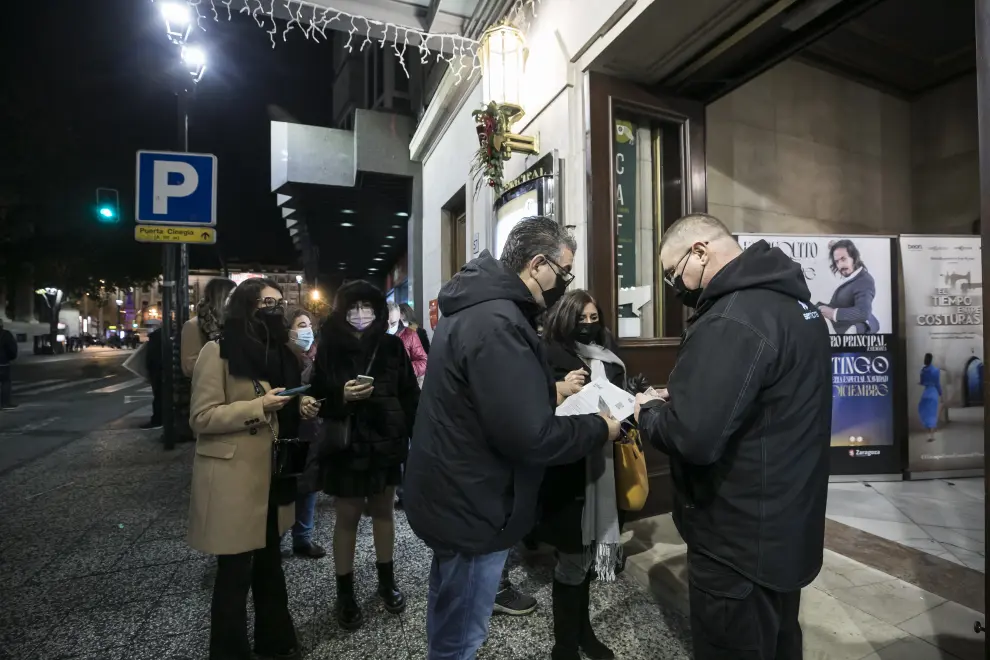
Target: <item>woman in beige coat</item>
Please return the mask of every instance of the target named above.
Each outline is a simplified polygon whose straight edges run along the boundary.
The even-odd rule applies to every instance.
[[[246,628],[248,591],[253,591],[255,610],[255,653],[267,658],[292,659],[301,657],[290,613],[280,553],[280,536],[292,525],[296,486],[294,479],[271,479],[273,437],[297,437],[300,415],[313,416],[319,408],[308,397],[301,408],[296,399],[279,396],[280,391],[300,385],[300,364],[289,348],[282,293],[275,283],[258,277],[241,282],[228,301],[223,336],[204,345],[194,369],[190,421],[197,438],[192,484],[188,540],[193,548],[219,557],[211,613],[210,660],[250,660],[251,651]]]

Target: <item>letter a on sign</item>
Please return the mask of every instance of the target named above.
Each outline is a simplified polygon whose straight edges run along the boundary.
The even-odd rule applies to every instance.
[[[153,187],[154,191],[153,210],[154,214],[167,214],[169,198],[187,197],[197,190],[199,179],[197,171],[188,163],[177,161],[154,161],[154,180]],[[174,180],[173,174],[177,174],[181,180],[179,183],[170,183],[170,179]]]

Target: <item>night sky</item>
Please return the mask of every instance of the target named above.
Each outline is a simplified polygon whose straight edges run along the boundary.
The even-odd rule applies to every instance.
[[[138,149],[177,150],[179,146],[175,80],[185,72],[178,68],[178,49],[168,42],[158,4],[148,0],[47,0],[4,4],[5,35],[3,93],[8,97],[7,128],[63,154],[59,187],[65,191],[72,212],[88,213],[97,186],[120,190],[123,221],[121,229],[133,233],[135,154]],[[235,14],[230,23],[223,13],[220,22],[204,21],[205,31],[194,29],[190,41],[206,49],[210,64],[190,106],[189,151],[215,154],[219,159],[218,246],[191,248],[192,267],[218,268],[217,247],[227,261],[294,265],[296,257],[270,187],[270,118],[330,126],[332,119],[332,69],[330,44],[309,42],[296,31],[272,50],[268,34],[249,17]]]

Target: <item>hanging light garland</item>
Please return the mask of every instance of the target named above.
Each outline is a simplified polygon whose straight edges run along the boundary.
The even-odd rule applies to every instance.
[[[326,31],[339,23],[349,35],[345,47],[350,53],[357,47],[360,52],[376,44],[383,50],[388,41],[407,78],[409,74],[405,59],[408,48],[418,52],[421,64],[427,64],[432,56],[437,62],[444,61],[456,75],[455,84],[481,73],[478,41],[457,34],[428,32],[417,28],[380,21],[302,0],[184,0],[195,12],[197,28],[206,31],[204,23],[210,19],[219,22],[224,11],[229,22],[235,13],[249,15],[260,28],[266,28],[272,47],[276,48],[278,35],[285,43],[290,32],[298,31],[307,39],[328,41]],[[518,20],[528,8],[535,17],[536,5],[542,0],[517,0],[508,14]],[[284,28],[279,28],[275,18],[276,1],[285,9],[289,18]],[[372,38],[372,34],[381,30],[381,38]]]

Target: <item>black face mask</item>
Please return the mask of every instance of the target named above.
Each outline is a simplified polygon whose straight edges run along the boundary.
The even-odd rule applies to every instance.
[[[676,296],[684,306],[691,308],[696,308],[703,291],[702,287],[695,289],[689,289],[684,285],[682,277],[679,274],[674,281],[674,291]]]
[[[537,284],[540,288],[543,296],[545,309],[549,310],[563,297],[569,284],[568,280],[552,266],[550,266],[555,273],[556,277],[554,286],[549,289],[544,290],[537,279]]]
[[[576,325],[572,334],[572,339],[577,343],[588,345],[593,344],[602,345],[603,328],[600,322],[592,322],[590,323],[580,323]]]
[[[262,308],[257,310],[256,317],[266,328],[270,339],[275,343],[280,344],[288,343],[289,339],[288,329],[286,326],[285,316],[283,310],[279,308]]]
[[[704,289],[701,285],[695,289],[688,289],[684,283],[682,275],[690,258],[690,253],[688,253],[687,258],[679,274],[674,278],[673,283],[674,292],[676,296],[684,306],[691,308],[696,308]],[[703,281],[703,277],[706,266],[703,265],[701,273],[699,275],[699,283]]]

